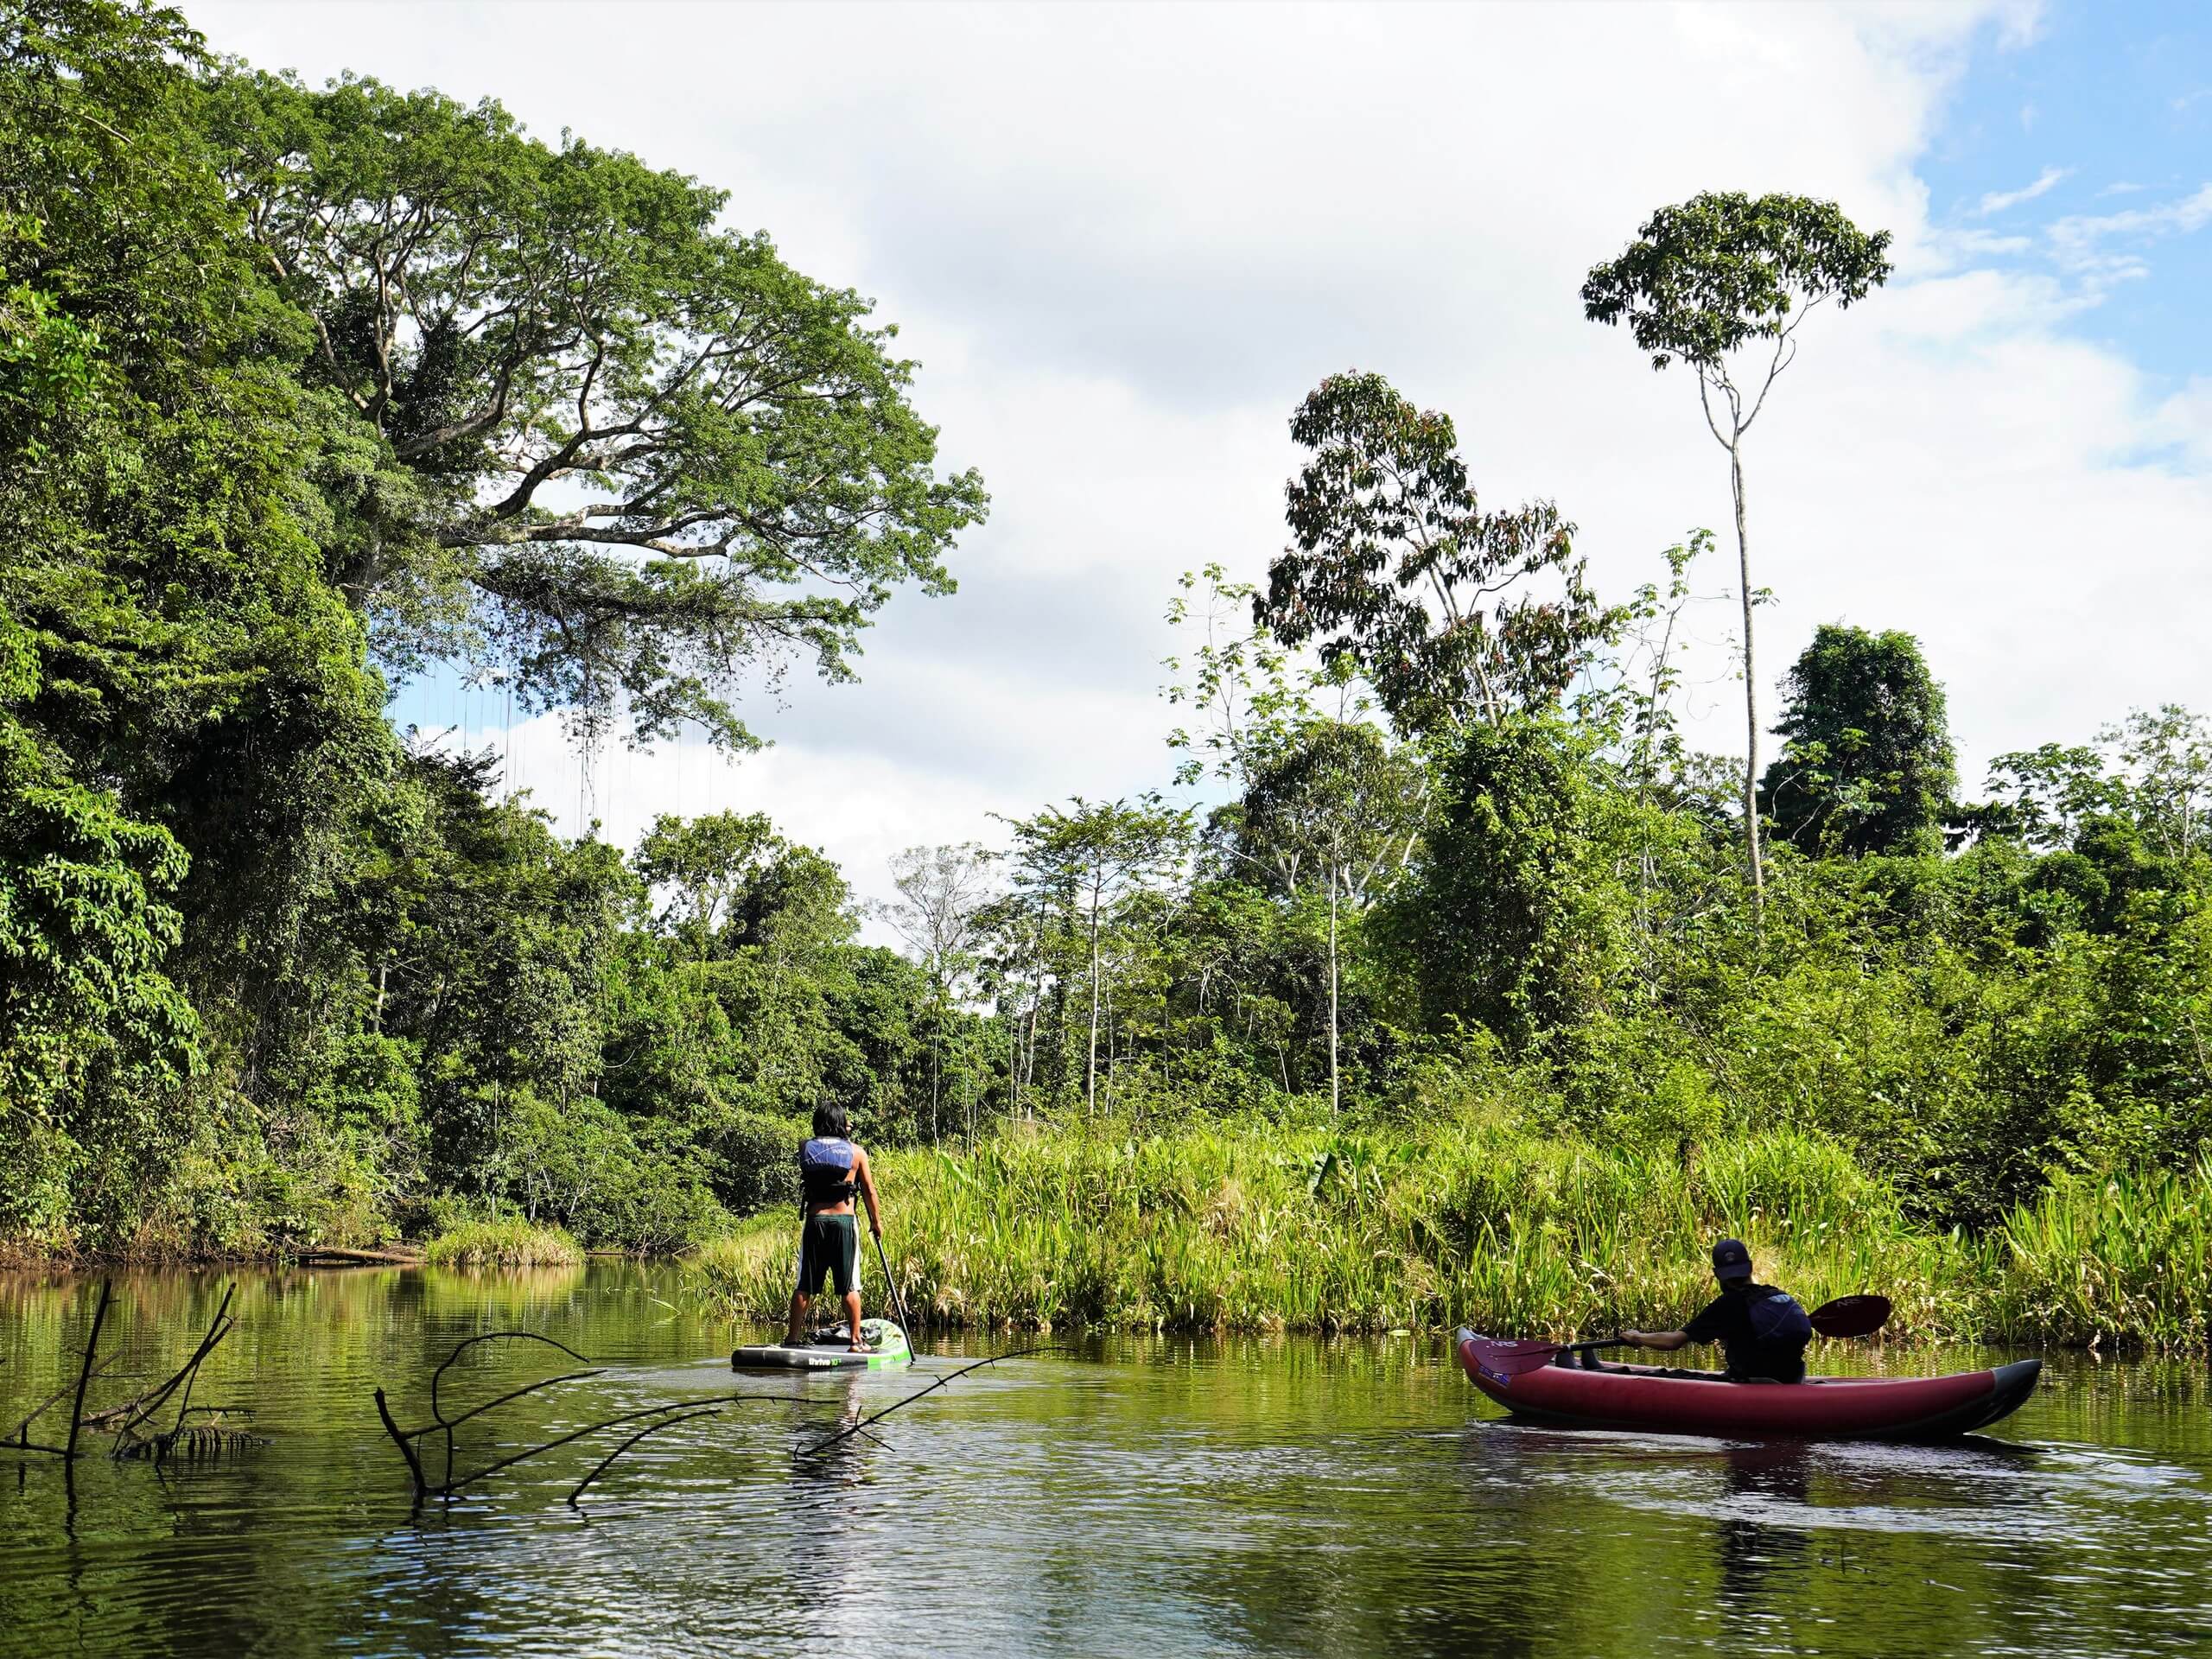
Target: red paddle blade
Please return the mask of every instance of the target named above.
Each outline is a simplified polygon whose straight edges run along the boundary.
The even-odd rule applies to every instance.
[[[1847,1296],[1826,1303],[1808,1316],[1815,1331],[1829,1338],[1847,1338],[1867,1336],[1880,1329],[1890,1318],[1893,1307],[1888,1298],[1870,1294]]]
[[[1470,1338],[1476,1364],[1488,1377],[1501,1382],[1549,1364],[1560,1351],[1561,1344],[1524,1340],[1498,1340],[1476,1335]]]

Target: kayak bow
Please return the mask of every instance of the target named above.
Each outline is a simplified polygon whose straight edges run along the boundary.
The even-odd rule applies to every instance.
[[[1516,1366],[1531,1344],[1492,1339],[1464,1328],[1457,1334],[1459,1358],[1471,1382],[1519,1418],[1557,1427],[1617,1428],[1709,1435],[1728,1439],[1923,1440],[1951,1437],[1977,1430],[2012,1413],[2033,1393],[2041,1362],[2032,1359],[1983,1370],[1933,1377],[1897,1378],[1819,1377],[1797,1383],[1732,1382],[1719,1374],[1616,1364]]]

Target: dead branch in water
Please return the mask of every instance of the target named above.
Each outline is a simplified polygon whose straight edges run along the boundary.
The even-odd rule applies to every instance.
[[[88,1338],[73,1398],[69,1433],[65,1456],[73,1459],[77,1453],[77,1443],[82,1423],[84,1399],[92,1370],[100,1332],[111,1300],[111,1280],[104,1279],[90,1334]]]
[[[235,1281],[226,1290],[207,1332],[187,1362],[162,1384],[102,1416],[107,1420],[128,1413],[115,1431],[119,1440],[114,1453],[117,1458],[146,1458],[161,1462],[185,1433],[191,1393],[201,1365],[236,1324],[227,1313],[237,1288]],[[177,1419],[170,1432],[142,1439],[136,1432],[181,1387],[183,1392]],[[243,1436],[234,1450],[256,1442],[251,1436]]]
[[[149,1460],[157,1464],[173,1460],[212,1461],[269,1444],[266,1438],[213,1421],[200,1423],[181,1423],[167,1433],[118,1446],[114,1455],[120,1459]],[[219,1420],[219,1408],[194,1408],[193,1412]]]
[[[466,1339],[456,1346],[433,1374],[430,1387],[430,1403],[432,1414],[438,1427],[449,1427],[440,1408],[439,1390],[445,1372],[470,1348],[480,1343],[496,1340],[521,1340],[537,1342],[556,1348],[588,1366],[592,1363],[586,1357],[553,1338],[534,1332],[517,1330],[485,1332]]]
[[[39,1452],[73,1459],[77,1455],[78,1435],[84,1421],[83,1402],[91,1377],[107,1369],[115,1360],[97,1360],[99,1339],[111,1299],[111,1280],[104,1280],[76,1382],[52,1393],[20,1421],[6,1443],[10,1450]],[[29,1440],[29,1427],[51,1407],[73,1394],[70,1428],[66,1446],[53,1446]]]
[[[800,1456],[815,1457],[853,1436],[866,1433],[872,1426],[899,1409],[922,1398],[971,1371],[1001,1361],[1047,1352],[1067,1351],[1066,1344],[1047,1344],[990,1357],[938,1376],[929,1385],[849,1426],[801,1452]]]
[[[416,1504],[430,1497],[449,1498],[461,1489],[533,1458],[623,1424],[660,1418],[617,1447],[575,1491],[578,1495],[631,1445],[674,1421],[717,1414],[726,1406],[756,1401],[807,1401],[810,1395],[741,1393],[671,1401],[618,1414],[497,1459],[466,1474],[454,1476],[453,1431],[462,1424],[518,1399],[556,1385],[604,1375],[607,1368],[591,1366],[587,1357],[563,1343],[533,1332],[504,1331],[482,1333],[460,1343],[432,1374],[429,1424],[403,1430],[393,1417],[385,1389],[376,1389],[373,1397],[383,1427],[401,1452],[410,1471]],[[502,1339],[537,1341],[585,1363],[589,1369],[541,1379],[513,1389],[449,1418],[444,1413],[439,1390],[443,1376],[464,1351],[480,1343]],[[423,1467],[418,1442],[435,1434],[446,1442],[442,1478],[433,1484]]]
[[[621,1455],[645,1438],[668,1427],[702,1418],[720,1416],[721,1408],[716,1407],[664,1419],[646,1426],[627,1438],[595,1466],[571,1492],[565,1502],[571,1507],[580,1508],[579,1499],[585,1490],[603,1473]]]
[[[449,1498],[466,1487],[541,1455],[627,1424],[643,1424],[612,1450],[569,1493],[567,1503],[580,1509],[580,1497],[622,1455],[642,1440],[678,1423],[720,1414],[729,1407],[756,1402],[809,1402],[818,1396],[745,1391],[668,1401],[624,1412],[496,1459],[473,1471],[454,1475],[453,1431],[461,1425],[520,1398],[556,1385],[604,1375],[607,1368],[596,1367],[543,1379],[518,1387],[448,1419],[438,1395],[441,1381],[463,1351],[479,1343],[501,1339],[539,1341],[589,1365],[588,1358],[565,1344],[531,1332],[483,1332],[460,1344],[433,1372],[430,1391],[431,1421],[418,1427],[402,1428],[394,1417],[385,1389],[372,1391],[379,1421],[408,1465],[416,1506],[428,1498]],[[974,1370],[1004,1360],[1066,1350],[1065,1344],[1047,1344],[988,1357],[936,1377],[927,1386],[806,1447],[801,1456],[815,1457],[857,1435],[881,1444],[868,1430],[883,1418]],[[424,1469],[419,1442],[434,1434],[445,1439],[445,1463],[442,1479],[432,1483]]]
[[[238,1287],[228,1286],[207,1331],[185,1363],[162,1383],[119,1403],[88,1413],[84,1407],[90,1382],[113,1364],[117,1357],[99,1359],[97,1350],[112,1300],[112,1281],[105,1279],[75,1382],[48,1396],[19,1423],[6,1445],[8,1450],[40,1452],[73,1460],[79,1457],[81,1433],[88,1427],[116,1434],[115,1458],[162,1462],[173,1454],[197,1458],[219,1456],[267,1443],[263,1439],[215,1421],[194,1422],[191,1395],[202,1364],[237,1323],[227,1313]],[[30,1424],[66,1396],[72,1397],[70,1429],[66,1445],[54,1447],[29,1440]],[[183,1391],[175,1421],[167,1432],[141,1437],[136,1431],[178,1390]],[[219,1419],[221,1411],[201,1408],[199,1415]]]

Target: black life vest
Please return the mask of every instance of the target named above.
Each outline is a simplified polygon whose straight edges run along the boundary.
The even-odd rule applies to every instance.
[[[853,1173],[858,1150],[849,1140],[837,1137],[817,1137],[805,1141],[799,1154],[804,1202],[810,1210],[832,1206],[852,1200],[856,1188]]]
[[[1814,1333],[1807,1313],[1800,1303],[1787,1293],[1770,1287],[1755,1286],[1751,1288],[1746,1314],[1754,1336],[1762,1343],[1780,1345],[1806,1344]]]

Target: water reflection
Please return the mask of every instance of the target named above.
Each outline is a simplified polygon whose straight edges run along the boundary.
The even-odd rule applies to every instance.
[[[1812,1448],[1799,1443],[1729,1445],[1723,1456],[1722,1512],[1717,1532],[1722,1598],[1748,1607],[1763,1605],[1772,1576],[1792,1567],[1802,1567],[1813,1540],[1809,1529],[1785,1522],[1811,1503]]]
[[[73,1510],[60,1468],[22,1465],[0,1489],[0,1651],[295,1652],[796,1654],[828,1639],[924,1654],[1578,1654],[1713,1646],[1834,1653],[2177,1653],[2212,1643],[2204,1377],[2201,1367],[2064,1365],[2001,1439],[1935,1447],[1781,1446],[1526,1428],[1491,1420],[1439,1343],[1086,1341],[1081,1350],[980,1370],[814,1459],[807,1449],[921,1387],[932,1370],[732,1379],[727,1328],[669,1311],[675,1287],[662,1270],[601,1262],[558,1276],[306,1272],[247,1277],[209,1397],[253,1404],[270,1446],[239,1464],[162,1472],[97,1460],[78,1468]],[[407,1476],[367,1402],[382,1382],[404,1423],[426,1421],[429,1369],[467,1336],[517,1325],[543,1331],[613,1370],[527,1400],[461,1455],[473,1459],[651,1403],[742,1390],[749,1402],[641,1441],[589,1490],[581,1517],[564,1499],[612,1441],[550,1452],[409,1518]],[[0,1407],[43,1393],[88,1308],[81,1284],[0,1281]],[[147,1368],[204,1325],[223,1281],[185,1274],[118,1281],[121,1338]],[[483,1400],[544,1371],[493,1354],[467,1364],[466,1399]],[[1952,1367],[1955,1357],[1916,1353],[1866,1363]]]

